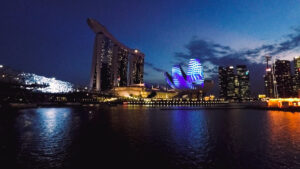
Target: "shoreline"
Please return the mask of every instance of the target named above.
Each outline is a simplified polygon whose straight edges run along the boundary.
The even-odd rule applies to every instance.
[[[162,110],[191,110],[212,109],[249,109],[270,110],[285,111],[296,112],[300,112],[300,107],[289,107],[283,108],[271,107],[267,107],[263,102],[257,103],[212,103],[191,105],[185,104],[172,104],[168,105],[152,104],[133,104],[111,103],[81,103],[77,102],[73,103],[72,102],[68,103],[53,103],[47,102],[49,103],[15,103],[1,104],[0,106],[0,110],[3,109],[26,109],[31,108],[64,107],[92,107],[120,105],[131,106],[142,106],[155,108],[159,108]]]

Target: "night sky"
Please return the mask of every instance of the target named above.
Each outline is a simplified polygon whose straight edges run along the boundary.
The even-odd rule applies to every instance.
[[[189,58],[199,57],[204,66],[206,77],[216,80],[217,65],[225,66],[240,64],[246,64],[250,69],[251,87],[254,94],[263,92],[264,55],[269,54],[274,58],[289,59],[299,55],[300,37],[300,0],[265,0],[242,0],[228,1],[222,0],[216,1],[208,0],[91,0],[10,0],[1,2],[0,9],[1,26],[0,31],[0,63],[22,71],[34,73],[72,82],[73,84],[87,85],[89,80],[94,38],[94,34],[87,25],[86,19],[90,17],[99,21],[121,42],[132,48],[137,48],[145,54],[145,81],[153,83],[164,83],[163,71],[171,71],[172,65],[180,63],[186,64]]]

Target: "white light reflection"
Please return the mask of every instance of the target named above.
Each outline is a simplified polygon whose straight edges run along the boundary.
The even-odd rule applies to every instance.
[[[56,109],[49,109],[48,111],[44,112],[44,123],[48,133],[52,133],[54,130],[56,126]]]
[[[45,131],[43,131],[44,135],[46,133],[49,135],[55,134],[53,135],[55,135],[64,131],[65,130],[64,128],[68,125],[69,121],[70,109],[66,108],[42,108],[38,110],[40,113],[41,117],[40,121],[42,129]]]

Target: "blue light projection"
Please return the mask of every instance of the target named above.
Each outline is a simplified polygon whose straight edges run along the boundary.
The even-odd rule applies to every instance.
[[[175,88],[174,84],[172,83],[174,83],[171,75],[167,72],[165,72],[164,75],[166,80],[168,84],[171,88]]]
[[[179,64],[172,67],[172,76],[170,75],[166,72],[165,74],[165,78],[170,87],[174,89],[196,89],[204,86],[204,81],[203,68],[202,66],[199,59],[190,59],[188,68],[188,72],[186,75],[185,73]]]
[[[188,69],[187,76],[187,80],[190,84],[194,84],[191,86],[196,87],[198,85],[203,87],[204,81],[203,69],[199,59],[190,59]]]
[[[188,88],[189,88],[186,80],[186,76],[182,69],[180,65],[176,65],[172,67],[172,75],[173,81],[175,88],[181,89]]]

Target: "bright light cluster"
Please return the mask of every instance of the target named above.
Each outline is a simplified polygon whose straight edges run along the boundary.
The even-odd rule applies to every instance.
[[[190,59],[188,69],[187,75],[185,74],[180,65],[173,66],[172,69],[172,76],[170,76],[166,71],[165,75],[165,78],[170,87],[178,89],[195,89],[203,87],[204,83],[204,80],[203,69],[199,59]]]
[[[177,88],[188,88],[187,84],[188,85],[185,80],[185,76],[186,78],[185,74],[182,69],[180,65],[175,65],[177,66],[172,67],[172,75],[174,86]]]
[[[49,78],[42,76],[37,75],[29,73],[23,73],[19,75],[24,79],[24,83],[27,85],[45,85],[43,86],[31,87],[27,87],[27,89],[31,89],[35,91],[39,91],[45,93],[66,93],[74,91],[73,86],[71,83],[62,81],[61,80],[57,80],[54,78]]]
[[[300,107],[300,99],[298,98],[272,98],[267,101],[268,105],[268,107],[286,108],[291,107]]]
[[[204,77],[203,73],[203,69],[199,59],[190,59],[189,64],[187,75],[187,79],[189,83],[192,83],[196,85],[202,85],[204,82],[203,76]]]

